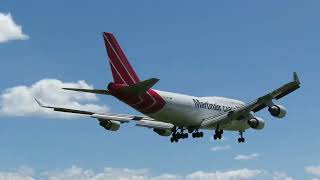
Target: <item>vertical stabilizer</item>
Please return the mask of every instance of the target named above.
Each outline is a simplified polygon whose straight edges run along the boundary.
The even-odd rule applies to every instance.
[[[127,59],[124,53],[120,47],[116,39],[112,33],[104,32],[103,31],[103,36],[108,55],[113,77],[115,83],[130,85],[136,84],[136,83],[140,82],[140,81],[137,75]]]

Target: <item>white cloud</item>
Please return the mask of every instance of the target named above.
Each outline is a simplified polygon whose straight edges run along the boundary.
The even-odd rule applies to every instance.
[[[11,171],[4,172],[0,172],[0,180],[35,180],[34,176],[34,172],[33,169],[25,167],[21,167],[21,168]]]
[[[305,169],[306,172],[320,177],[320,166],[307,166]]]
[[[238,155],[233,159],[235,160],[252,160],[257,159],[260,155],[257,153],[251,153],[253,154],[245,155],[241,155],[243,154]]]
[[[212,172],[206,172],[198,171],[186,176],[185,180],[238,180],[242,179],[242,180],[246,179],[250,179],[254,178],[263,173],[263,171],[259,170],[241,169],[237,170],[225,171],[224,172],[220,171]]]
[[[230,149],[230,145],[225,145],[227,146],[215,146],[210,148],[210,150],[214,152],[218,151],[222,151]]]
[[[6,14],[0,12],[0,43],[3,43],[12,40],[26,40],[30,37],[22,32],[22,27],[16,24],[13,19],[10,13]]]
[[[107,112],[108,108],[105,106],[101,106],[90,103],[98,100],[95,94],[76,92],[68,91],[60,89],[63,87],[84,88],[94,88],[83,81],[65,83],[59,80],[53,79],[44,79],[37,82],[30,86],[18,86],[4,90],[0,96],[0,116],[30,116],[55,117],[60,117],[62,118],[79,116],[77,115],[67,113],[55,112],[51,109],[40,108],[33,98],[35,97],[45,104],[50,105],[77,109],[97,112]]]
[[[273,180],[292,180],[294,179],[286,174],[287,173],[281,172],[274,172],[273,175]]]
[[[30,168],[25,167],[21,168],[11,171],[0,171],[0,180],[33,180],[37,179],[50,180],[104,180],[108,179],[113,180],[239,180],[262,179],[287,180],[292,180],[294,179],[284,173],[280,172],[269,172],[265,170],[261,169],[247,169],[247,168],[231,170],[219,171],[208,171],[210,172],[198,171],[192,172],[188,174],[183,175],[179,174],[171,174],[165,173],[158,175],[153,174],[152,172],[147,169],[138,169],[116,168],[111,168],[107,167],[99,171],[95,171],[91,169],[86,169],[75,166],[61,170],[47,171],[43,171],[37,172]]]
[[[149,170],[145,169],[138,169],[116,168],[104,168],[101,172],[96,172],[90,169],[85,169],[75,166],[59,171],[47,171],[36,173],[30,168],[24,171],[18,170],[11,172],[0,172],[0,180],[32,180],[37,179],[60,180],[103,180],[107,179],[116,180],[239,180],[254,179],[259,177],[263,175],[264,171],[262,170],[241,169],[237,170],[223,171],[217,171],[209,172],[197,171],[187,175],[169,174],[153,175]]]

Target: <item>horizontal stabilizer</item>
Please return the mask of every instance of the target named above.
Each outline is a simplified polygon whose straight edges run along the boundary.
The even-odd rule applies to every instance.
[[[141,94],[146,92],[147,91],[159,81],[160,80],[156,78],[153,78],[143,81],[137,83],[123,88],[122,87],[121,91],[132,94]]]
[[[84,92],[97,94],[110,95],[110,92],[108,90],[94,89],[88,89],[72,88],[63,88],[61,89],[67,90],[80,92]]]

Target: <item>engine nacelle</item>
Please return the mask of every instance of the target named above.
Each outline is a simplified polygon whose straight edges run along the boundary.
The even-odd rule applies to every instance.
[[[286,116],[286,111],[285,107],[284,107],[280,105],[274,105],[270,107],[269,106],[268,110],[272,116],[279,118],[282,118]]]
[[[120,127],[120,122],[116,121],[101,119],[99,119],[100,123],[99,124],[107,130],[113,131],[117,131]]]
[[[172,131],[170,130],[156,129],[154,129],[152,130],[161,136],[170,136],[172,133]]]
[[[254,129],[259,130],[263,129],[265,125],[265,121],[262,119],[258,117],[254,117],[256,118],[253,118],[249,120],[248,121],[249,126]]]

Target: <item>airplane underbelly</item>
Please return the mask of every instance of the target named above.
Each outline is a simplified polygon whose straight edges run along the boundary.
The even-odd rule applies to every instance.
[[[161,110],[155,113],[150,114],[146,114],[149,116],[159,121],[164,122],[171,123],[177,126],[199,126],[201,123],[200,119],[197,118],[197,115],[193,108],[185,107],[173,106],[169,104],[166,104]]]

